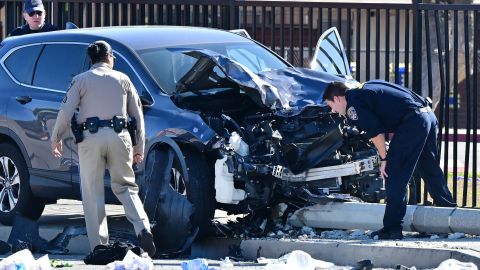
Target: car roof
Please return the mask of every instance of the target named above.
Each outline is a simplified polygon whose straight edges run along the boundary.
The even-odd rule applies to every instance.
[[[110,27],[87,28],[56,31],[44,33],[26,35],[17,37],[6,38],[2,43],[9,42],[18,43],[18,45],[30,43],[49,41],[84,41],[89,42],[100,39],[112,40],[123,44],[134,50],[140,50],[158,47],[175,47],[192,44],[230,43],[253,42],[253,41],[233,33],[226,31],[217,29],[198,27],[176,26],[114,26]]]

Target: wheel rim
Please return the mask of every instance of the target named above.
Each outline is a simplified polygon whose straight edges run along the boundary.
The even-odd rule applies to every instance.
[[[18,198],[20,193],[20,178],[18,169],[14,162],[10,158],[6,156],[2,156],[0,159],[0,212],[9,212],[13,210],[18,202]]]
[[[187,195],[186,191],[185,182],[183,176],[179,170],[173,167],[172,166],[171,172],[171,176],[170,185],[172,188],[174,190],[180,194],[185,196]]]

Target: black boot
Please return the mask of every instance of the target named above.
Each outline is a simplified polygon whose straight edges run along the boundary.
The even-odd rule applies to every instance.
[[[139,236],[140,244],[142,249],[147,252],[149,256],[153,258],[154,257],[156,253],[156,249],[152,233],[151,233],[145,229],[144,229],[140,232]]]
[[[383,228],[382,229],[375,231],[370,234],[371,239],[375,239],[375,237],[378,237],[378,240],[401,240],[403,239],[403,235],[401,231],[391,231],[387,229]]]

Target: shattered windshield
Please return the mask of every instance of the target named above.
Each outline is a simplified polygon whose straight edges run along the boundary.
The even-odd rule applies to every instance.
[[[162,47],[138,51],[137,52],[147,68],[163,91],[170,94],[175,92],[178,81],[194,66],[198,59],[183,53],[185,50],[177,50],[174,48],[166,48]],[[273,70],[283,69],[289,67],[286,63],[264,48],[254,43],[216,43],[212,44],[199,44],[187,45],[191,49],[207,49],[225,56],[241,64],[256,74]],[[180,48],[186,48],[185,45]]]

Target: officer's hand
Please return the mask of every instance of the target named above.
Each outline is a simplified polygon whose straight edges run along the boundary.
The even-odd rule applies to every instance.
[[[387,161],[381,161],[380,168],[380,172],[383,179],[386,180],[388,178],[388,174],[386,172],[386,167]]]
[[[141,163],[143,160],[143,155],[141,154],[135,154],[133,158],[133,163],[136,164]]]
[[[61,140],[58,142],[56,142],[52,143],[52,154],[57,158],[61,157],[62,156],[63,144]]]

